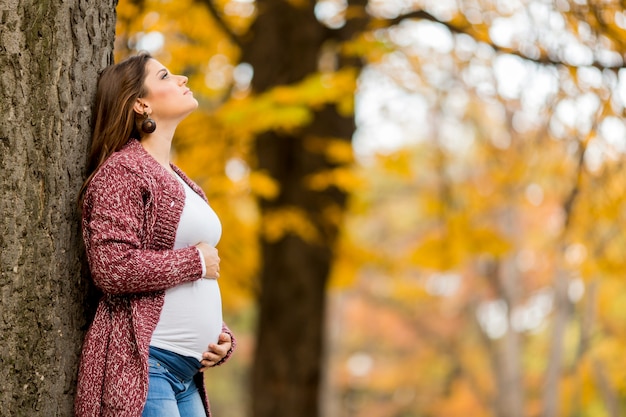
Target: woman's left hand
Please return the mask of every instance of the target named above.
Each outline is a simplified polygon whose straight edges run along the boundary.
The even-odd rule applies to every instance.
[[[207,351],[203,353],[200,372],[204,371],[208,368],[215,366],[221,359],[223,359],[231,348],[232,344],[231,336],[227,333],[221,333],[218,340],[218,344],[210,344]]]

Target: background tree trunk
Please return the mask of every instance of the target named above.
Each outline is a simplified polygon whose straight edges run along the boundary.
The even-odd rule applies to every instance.
[[[85,312],[88,283],[81,276],[82,259],[76,196],[83,179],[83,171],[89,141],[91,109],[98,71],[111,62],[115,27],[115,1],[41,0],[0,0],[0,115],[0,219],[1,272],[0,335],[2,346],[0,353],[0,414],[4,416],[71,416],[78,356],[87,319]]]
[[[316,112],[314,119],[308,126],[295,133],[266,132],[257,139],[257,152],[259,168],[268,172],[280,183],[281,193],[275,200],[262,202],[263,215],[285,208],[295,208],[304,212],[323,237],[321,242],[308,242],[295,235],[288,235],[277,241],[262,241],[261,291],[256,350],[252,373],[252,416],[257,417],[316,417],[319,413],[319,392],[322,364],[326,285],[338,228],[323,218],[328,208],[344,210],[346,194],[333,188],[317,192],[306,187],[305,178],[311,174],[333,167],[323,155],[306,149],[305,142],[308,137],[330,137],[351,140],[355,127],[354,118],[340,115],[334,107],[330,105]],[[340,37],[349,38],[361,28],[365,20],[355,19],[349,22],[340,33],[331,31],[316,20],[313,10],[314,2],[289,2],[282,0],[257,1],[259,14],[252,28],[249,42],[243,44],[242,61],[250,63],[255,71],[251,87],[258,94],[278,85],[291,85],[318,71],[318,61],[325,42]],[[354,66],[359,66],[359,62],[350,62]],[[346,63],[339,58],[339,65]]]

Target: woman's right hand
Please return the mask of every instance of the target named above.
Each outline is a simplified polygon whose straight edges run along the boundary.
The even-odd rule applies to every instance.
[[[195,245],[199,249],[203,256],[206,269],[206,273],[205,277],[211,279],[215,279],[219,278],[220,265],[220,259],[216,248],[206,243],[202,242]]]

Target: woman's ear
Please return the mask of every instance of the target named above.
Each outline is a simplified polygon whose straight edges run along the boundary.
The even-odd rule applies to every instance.
[[[142,115],[148,111],[149,106],[145,104],[142,100],[138,98],[135,103],[133,108],[136,113],[140,115]]]

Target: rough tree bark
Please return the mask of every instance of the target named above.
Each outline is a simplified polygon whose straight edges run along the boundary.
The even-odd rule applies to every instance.
[[[81,277],[82,259],[76,196],[83,179],[83,172],[90,132],[91,105],[98,71],[111,62],[115,25],[115,0],[94,1],[78,0],[0,0],[0,228],[0,288],[1,292],[0,315],[0,400],[2,416],[71,416],[77,360],[86,321],[85,306],[88,284]]]
[[[336,189],[314,191],[306,187],[304,179],[310,174],[331,168],[331,164],[321,155],[306,149],[305,142],[308,137],[335,137],[350,141],[355,129],[354,118],[340,115],[332,105],[317,112],[311,124],[294,134],[273,131],[262,134],[257,141],[257,153],[259,168],[267,171],[280,183],[281,193],[275,200],[262,202],[262,210],[264,214],[283,208],[294,207],[305,212],[325,239],[320,243],[311,243],[291,234],[275,242],[262,241],[263,258],[256,351],[252,373],[252,416],[257,417],[316,417],[319,413],[319,392],[323,351],[323,329],[327,279],[333,256],[333,247],[337,237],[337,227],[324,220],[323,214],[329,206],[342,211],[345,207],[345,194]],[[318,61],[325,42],[350,38],[365,26],[364,0],[350,2],[352,6],[360,6],[363,11],[362,18],[351,19],[341,31],[331,31],[316,20],[313,9],[314,2],[290,2],[282,0],[261,0],[257,2],[259,13],[249,36],[242,43],[242,60],[251,64],[255,70],[252,86],[255,92],[260,93],[279,85],[293,84],[318,71]],[[339,57],[339,65],[347,64],[358,67],[358,62],[346,62]]]

